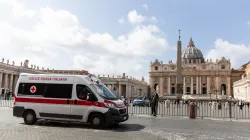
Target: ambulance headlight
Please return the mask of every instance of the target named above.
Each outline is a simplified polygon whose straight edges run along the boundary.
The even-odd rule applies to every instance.
[[[106,106],[112,108],[116,108],[116,105],[111,103],[105,103]]]

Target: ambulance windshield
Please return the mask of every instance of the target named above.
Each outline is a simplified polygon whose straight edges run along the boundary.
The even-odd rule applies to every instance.
[[[116,96],[105,86],[102,84],[90,84],[93,89],[103,98],[110,100],[117,100]]]

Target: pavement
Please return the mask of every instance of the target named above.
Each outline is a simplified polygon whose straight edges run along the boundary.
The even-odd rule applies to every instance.
[[[90,126],[82,124],[49,123],[44,123],[43,121],[39,121],[36,125],[29,126],[25,125],[22,118],[17,118],[12,116],[12,109],[10,108],[0,107],[0,139],[3,140],[86,140],[118,140],[116,139],[125,140],[224,140],[250,140],[250,133],[249,122],[229,121],[214,120],[204,119],[197,119],[191,120],[187,118],[177,117],[155,117],[147,115],[131,115],[128,121],[123,123],[116,127],[107,129],[92,129]]]

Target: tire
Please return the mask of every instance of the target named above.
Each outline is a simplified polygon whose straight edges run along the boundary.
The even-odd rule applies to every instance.
[[[97,114],[92,114],[89,121],[91,125],[95,128],[101,128],[105,126],[105,121],[104,117],[100,114],[95,113]]]
[[[35,115],[34,111],[25,111],[24,116],[23,116],[25,124],[30,125],[32,125],[36,123],[37,121],[36,115]]]

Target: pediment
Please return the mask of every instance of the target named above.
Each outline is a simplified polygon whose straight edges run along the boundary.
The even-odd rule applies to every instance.
[[[152,64],[153,65],[161,65],[161,64],[158,60],[157,58]]]
[[[227,61],[225,58],[226,57],[222,57],[219,61],[217,58],[216,62],[219,63],[230,63],[230,62],[229,58]]]

